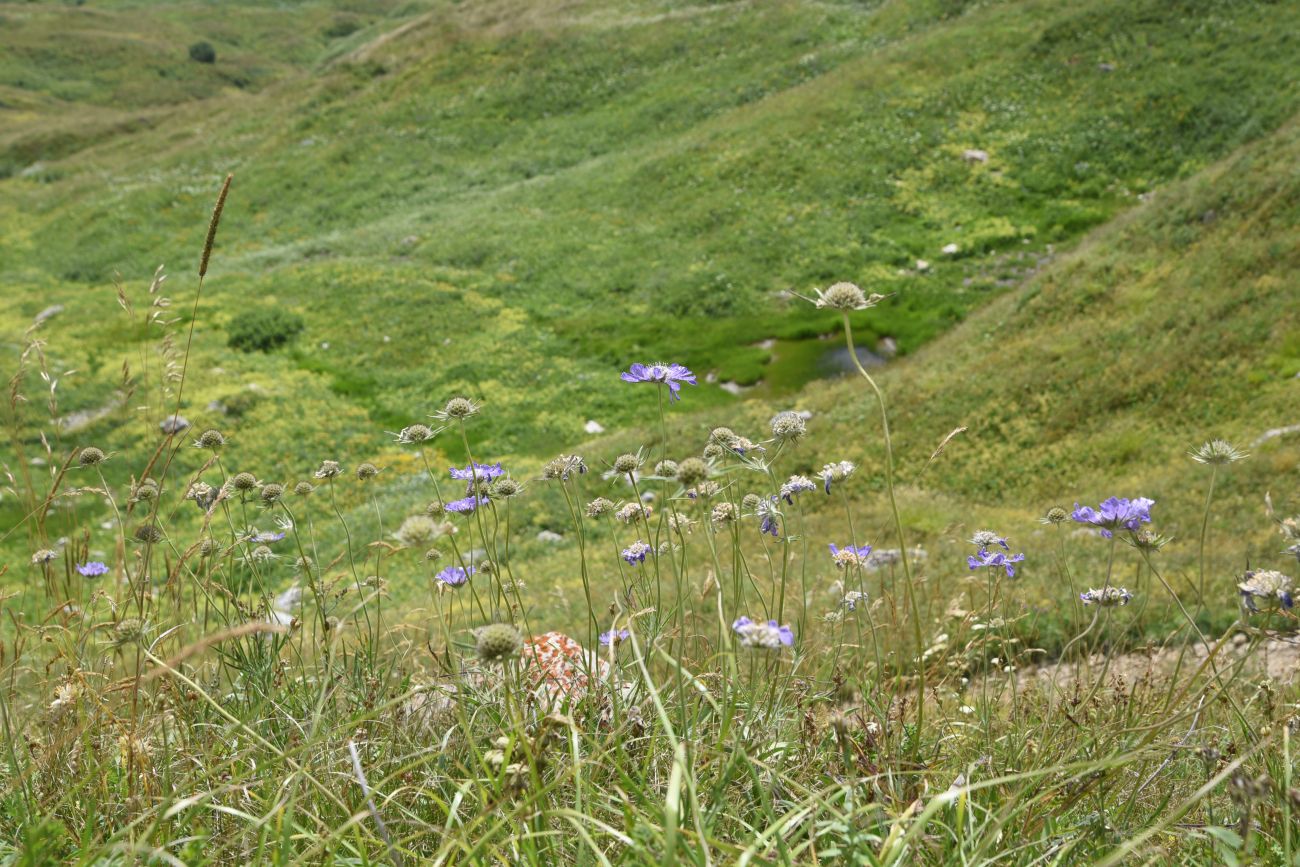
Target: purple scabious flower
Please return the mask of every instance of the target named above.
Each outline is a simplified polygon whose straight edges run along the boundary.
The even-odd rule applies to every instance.
[[[831,492],[832,483],[846,480],[855,472],[856,468],[852,462],[846,461],[841,461],[834,463],[829,463],[824,466],[820,474],[824,484],[825,491],[828,496]]]
[[[788,504],[793,505],[793,497],[797,494],[816,490],[817,485],[805,476],[801,475],[793,475],[781,487],[779,494]]]
[[[1150,509],[1156,502],[1152,499],[1141,497],[1132,499],[1111,497],[1101,503],[1096,510],[1076,503],[1071,517],[1076,522],[1094,525],[1101,528],[1101,534],[1106,538],[1112,538],[1114,529],[1124,529],[1135,531],[1141,524],[1151,522]]]
[[[626,629],[618,629],[600,633],[598,639],[600,644],[604,646],[616,645],[630,638],[631,634],[630,630]]]
[[[743,646],[770,649],[792,646],[794,642],[794,634],[789,625],[779,625],[775,619],[757,623],[744,615],[733,622],[732,629],[739,636],[740,642]]]
[[[1001,551],[991,552],[986,549],[980,549],[976,554],[968,556],[969,569],[974,570],[984,567],[999,567],[1004,568],[1008,578],[1015,576],[1015,568],[1013,564],[1024,561],[1025,557],[1023,553],[1011,555]]]
[[[649,365],[635,363],[630,366],[629,370],[619,375],[622,380],[629,383],[648,382],[668,385],[670,392],[670,400],[680,400],[679,392],[682,383],[698,385],[696,376],[687,368],[679,364],[656,363]]]
[[[283,540],[286,536],[286,532],[255,532],[248,540],[255,544],[261,544]]]
[[[769,495],[760,500],[755,509],[755,516],[759,518],[759,528],[761,534],[769,534],[776,538],[780,538],[780,521],[781,513],[778,507],[779,499],[778,495]]]
[[[493,480],[503,475],[504,471],[501,461],[491,465],[481,464],[472,462],[463,469],[453,467],[449,468],[451,478],[472,483],[476,481],[480,482]]]
[[[871,545],[855,547],[851,545],[840,548],[831,542],[828,547],[833,561],[837,567],[843,569],[850,566],[865,566],[873,549]]]
[[[652,546],[642,540],[638,540],[621,552],[621,557],[628,563],[634,565],[640,563],[644,563],[647,555],[653,550]]]
[[[462,514],[469,514],[474,512],[477,507],[487,502],[487,498],[482,498],[471,495],[461,499],[445,503],[444,507],[446,511]]]
[[[465,584],[471,575],[475,573],[476,569],[472,565],[467,568],[459,566],[448,566],[437,573],[435,577],[445,585],[454,586],[460,586]]]
[[[96,577],[104,575],[109,572],[109,568],[105,563],[98,561],[90,561],[76,566],[76,571],[84,577]]]

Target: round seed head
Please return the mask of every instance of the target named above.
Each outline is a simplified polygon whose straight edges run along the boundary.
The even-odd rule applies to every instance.
[[[728,449],[737,438],[737,434],[729,427],[717,427],[711,431],[708,440],[709,443],[721,446]]]
[[[258,485],[256,477],[252,473],[244,472],[240,472],[230,478],[230,485],[232,489],[246,493],[256,489]]]
[[[367,481],[375,477],[379,473],[379,469],[372,463],[364,462],[357,466],[356,471],[356,477],[361,481]]]
[[[773,437],[779,441],[794,442],[805,436],[807,429],[805,419],[797,413],[792,411],[784,411],[774,416],[770,421],[770,427]]]
[[[214,539],[210,537],[204,537],[199,544],[198,550],[201,557],[211,557],[221,552],[221,545]]]
[[[404,428],[398,435],[398,442],[405,444],[411,444],[420,443],[431,439],[434,435],[433,431],[427,426],[422,424],[417,423]]]
[[[215,429],[210,429],[203,432],[196,441],[195,445],[200,448],[216,450],[225,444],[225,437],[221,432]]]
[[[711,519],[714,524],[725,524],[734,521],[736,517],[735,507],[733,503],[726,501],[718,503],[712,508]]]
[[[613,469],[617,473],[626,475],[632,473],[639,467],[640,463],[639,459],[634,454],[624,454],[617,457],[613,464]]]
[[[1066,509],[1058,506],[1050,509],[1046,514],[1044,522],[1051,524],[1060,524],[1064,522],[1069,518],[1069,514]]]
[[[284,486],[276,483],[270,483],[263,486],[260,496],[262,501],[268,505],[278,502],[284,494]]]
[[[762,497],[755,493],[749,493],[744,496],[742,500],[742,509],[746,512],[753,513],[763,501]]]
[[[479,658],[486,663],[505,662],[518,656],[522,648],[523,640],[521,634],[514,626],[504,623],[497,623],[480,628],[476,635],[476,651]]]
[[[300,556],[295,561],[295,569],[300,572],[307,573],[311,571],[314,566],[313,560],[307,556]]]
[[[150,501],[155,499],[159,491],[158,483],[153,479],[149,478],[140,481],[135,488],[132,495],[132,499],[136,501]]]
[[[655,475],[664,478],[675,478],[678,470],[678,464],[674,461],[665,459],[658,462],[655,466],[654,471]]]
[[[711,462],[720,460],[725,456],[727,451],[723,446],[714,443],[710,443],[704,447],[702,454],[705,460]]]
[[[160,528],[153,524],[141,524],[135,530],[133,536],[137,541],[147,544],[156,544],[160,542],[164,539],[164,535]]]
[[[438,560],[442,556],[442,552],[436,548],[429,548],[424,555],[425,560],[431,562]]]
[[[603,497],[599,497],[588,503],[585,510],[587,516],[593,518],[598,518],[614,510],[615,504],[609,499]]]
[[[310,482],[304,481],[300,481],[295,484],[293,491],[296,496],[307,496],[314,492],[315,488]]]
[[[825,290],[816,290],[817,296],[816,302],[817,307],[844,311],[864,309],[871,305],[862,289],[853,283],[845,282],[840,282],[834,284]]]
[[[316,472],[315,477],[321,479],[327,479],[336,477],[342,473],[342,467],[337,461],[329,460],[323,460],[320,466]]]
[[[96,447],[90,446],[82,448],[78,456],[79,464],[84,467],[96,466],[106,460],[106,454],[100,449]]]
[[[441,417],[462,420],[467,419],[477,414],[480,406],[467,398],[461,397],[455,397],[447,402],[440,414]]]
[[[694,487],[708,478],[710,469],[703,459],[691,457],[682,461],[678,467],[677,479],[685,487]]]
[[[425,513],[430,517],[435,518],[443,516],[446,512],[445,504],[441,501],[436,500],[431,502],[426,506]]]
[[[1221,439],[1215,439],[1189,452],[1190,457],[1196,462],[1211,465],[1222,465],[1242,460],[1250,456],[1240,451],[1230,443]]]
[[[518,495],[522,490],[522,485],[515,480],[507,476],[499,478],[488,486],[488,493],[490,498],[497,499],[508,499]]]

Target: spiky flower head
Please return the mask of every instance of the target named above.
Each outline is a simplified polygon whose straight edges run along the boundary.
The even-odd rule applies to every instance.
[[[656,463],[654,470],[654,475],[662,478],[671,479],[676,477],[678,469],[677,462],[669,459],[665,459]]]
[[[294,494],[298,496],[309,496],[314,492],[315,488],[311,483],[304,480],[296,483],[293,490]]]
[[[629,524],[639,519],[642,519],[648,522],[652,514],[653,510],[650,506],[634,501],[629,501],[620,506],[615,514],[616,518],[625,524]]]
[[[1244,572],[1242,581],[1238,585],[1244,606],[1251,612],[1258,612],[1262,610],[1275,610],[1279,607],[1289,609],[1294,605],[1291,591],[1293,582],[1291,577],[1275,570],[1256,570]]]
[[[225,445],[226,440],[223,434],[219,430],[213,429],[208,429],[202,433],[194,443],[195,447],[199,448],[215,450]]]
[[[641,460],[637,455],[631,454],[622,454],[615,459],[612,465],[613,472],[624,475],[632,473],[641,467]]]
[[[159,486],[157,480],[150,478],[144,478],[133,489],[130,499],[134,502],[146,502],[151,501],[156,498],[159,492]]]
[[[249,556],[252,561],[259,563],[265,563],[279,558],[267,545],[258,545],[251,551]]]
[[[831,284],[830,288],[825,290],[817,289],[812,290],[818,295],[813,303],[826,310],[865,310],[869,307],[874,307],[884,300],[885,296],[873,293],[869,296],[855,284],[846,282]]]
[[[805,436],[807,432],[806,420],[799,413],[792,411],[783,411],[772,417],[770,421],[770,429],[774,438],[779,441],[786,442],[794,442]]]
[[[710,474],[709,466],[703,459],[693,457],[682,460],[678,466],[677,479],[684,487],[690,488],[695,487],[708,478]]]
[[[523,485],[516,480],[508,476],[504,476],[493,481],[488,488],[488,495],[493,499],[509,499],[514,497],[521,493],[523,489]]]
[[[46,549],[42,548],[34,552],[31,558],[32,565],[42,565],[52,561],[58,557],[57,552],[51,549]]]
[[[209,557],[218,554],[221,550],[221,544],[211,537],[205,537],[199,542],[198,551],[201,557]]]
[[[546,464],[542,471],[542,477],[547,480],[556,480],[567,482],[575,475],[585,474],[588,470],[585,460],[580,456],[576,455],[561,455]]]
[[[319,479],[331,479],[339,476],[342,472],[342,468],[339,462],[332,460],[323,460],[315,473],[315,477]]]
[[[229,481],[229,485],[231,489],[243,493],[247,493],[255,490],[258,486],[258,481],[252,473],[246,472],[240,472],[231,477]]]
[[[763,501],[762,497],[755,493],[746,493],[741,502],[742,510],[747,513],[753,513]]]
[[[783,647],[794,645],[794,637],[792,629],[787,625],[779,625],[777,621],[756,622],[747,617],[743,616],[733,622],[732,629],[739,637],[739,641],[743,646],[773,650],[779,650]]]
[[[363,462],[357,466],[355,472],[357,479],[364,482],[372,479],[379,474],[380,470],[374,464],[367,462]]]
[[[110,570],[107,564],[100,561],[90,561],[76,566],[76,570],[82,577],[98,577],[107,574]]]
[[[820,474],[823,482],[825,491],[829,496],[833,483],[845,481],[852,476],[856,469],[855,465],[848,461],[838,461],[840,462],[829,463],[824,466]]]
[[[1091,589],[1080,594],[1080,599],[1084,605],[1097,605],[1102,607],[1126,606],[1133,597],[1132,593],[1125,588],[1108,586],[1100,589]]]
[[[788,504],[793,504],[795,496],[801,493],[808,492],[816,490],[817,485],[805,476],[796,474],[791,476],[781,487],[778,495],[785,500]]]
[[[733,522],[736,518],[736,512],[735,505],[727,500],[714,505],[711,514],[711,522],[716,525],[721,525]]]
[[[708,443],[701,452],[704,459],[709,462],[714,462],[722,459],[727,453],[727,449],[715,443]]]
[[[417,444],[432,439],[435,435],[434,431],[427,425],[416,423],[402,429],[397,435],[397,441],[402,444]]]
[[[116,647],[139,642],[147,633],[148,627],[146,622],[138,618],[132,617],[123,619],[113,626],[111,643]]]
[[[432,518],[436,518],[441,517],[446,514],[446,505],[443,501],[437,500],[428,502],[425,509],[425,514]]]
[[[1246,459],[1249,455],[1240,451],[1230,443],[1221,439],[1214,439],[1188,452],[1189,456],[1198,463],[1210,465],[1222,465]]]
[[[408,547],[426,547],[441,535],[440,526],[435,519],[426,515],[411,515],[404,519],[402,523],[394,535],[402,544]]]
[[[519,631],[512,625],[505,623],[495,623],[479,628],[476,633],[476,652],[481,661],[488,663],[505,662],[517,657],[522,649],[523,639]]]
[[[164,535],[161,529],[157,525],[151,524],[141,524],[135,530],[133,534],[134,538],[141,543],[150,544],[156,544],[160,542],[164,539]]]
[[[277,483],[268,483],[263,486],[260,495],[262,502],[268,505],[278,502],[284,496],[284,486]]]
[[[1158,551],[1171,542],[1172,538],[1155,532],[1146,527],[1131,534],[1130,538],[1125,540],[1128,544],[1140,550],[1151,551]]]
[[[466,397],[455,397],[447,401],[442,410],[435,413],[433,417],[443,420],[453,419],[463,421],[475,416],[480,410],[480,405]]]
[[[1064,523],[1069,517],[1069,512],[1063,508],[1058,506],[1049,509],[1045,515],[1041,520],[1041,523],[1053,525],[1058,525]]]
[[[594,518],[598,518],[610,512],[615,508],[615,504],[609,499],[602,497],[598,497],[586,505],[585,512],[588,517]]]
[[[294,566],[295,570],[301,573],[310,573],[314,566],[314,562],[311,557],[303,555],[295,559]]]
[[[93,446],[89,446],[81,449],[78,455],[78,461],[81,466],[86,467],[96,466],[106,460],[107,456],[101,449]]]
[[[720,446],[724,448],[731,448],[733,444],[738,438],[737,434],[730,427],[720,426],[711,431],[708,438],[708,443]]]
[[[467,583],[469,579],[476,571],[474,564],[467,567],[452,565],[443,569],[436,574],[436,579],[446,586],[458,587]]]
[[[972,545],[978,549],[989,549],[993,547],[1000,547],[1004,550],[1009,550],[1006,538],[991,530],[980,530],[973,534],[972,538],[969,540]]]

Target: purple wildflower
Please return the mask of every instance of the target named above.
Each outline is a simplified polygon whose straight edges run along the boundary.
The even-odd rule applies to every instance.
[[[782,485],[780,491],[780,495],[788,504],[793,505],[793,497],[797,494],[816,490],[817,485],[805,476],[801,475],[792,475],[787,482]]]
[[[109,568],[105,563],[98,561],[90,561],[76,566],[76,571],[84,577],[97,577],[109,573]]]
[[[445,503],[444,507],[446,511],[462,514],[471,514],[478,506],[487,502],[486,498],[480,498],[471,495],[461,499]]]
[[[1155,503],[1152,499],[1141,497],[1132,499],[1111,497],[1101,503],[1097,510],[1076,503],[1072,517],[1075,522],[1090,524],[1101,528],[1101,534],[1106,538],[1112,538],[1114,529],[1124,529],[1135,531],[1139,525],[1151,522],[1150,509]]]
[[[449,586],[460,586],[465,584],[471,575],[475,573],[476,569],[472,565],[467,568],[459,566],[448,566],[437,573],[435,577],[440,581]]]
[[[681,384],[686,383],[694,385],[698,384],[696,377],[689,369],[679,364],[656,363],[649,365],[636,363],[631,365],[628,371],[621,374],[619,378],[628,383],[650,382],[668,385],[670,392],[670,400],[679,400]]]
[[[783,646],[792,646],[794,642],[794,634],[789,625],[779,625],[776,620],[770,620],[764,623],[756,622],[745,616],[740,616],[732,625],[733,631],[739,636],[741,645],[771,649],[779,649]]]
[[[1013,564],[1023,561],[1026,556],[1022,553],[1011,555],[1001,551],[991,552],[986,549],[980,549],[976,554],[968,556],[969,569],[974,570],[984,567],[999,567],[1004,568],[1008,577],[1015,577],[1015,568]]]
[[[779,539],[779,522],[780,512],[777,507],[778,499],[777,495],[771,495],[766,499],[762,500],[758,505],[754,513],[760,520],[759,528],[761,534],[769,534]]]
[[[867,564],[869,556],[873,549],[870,545],[855,547],[851,545],[841,548],[837,547],[834,543],[829,543],[829,549],[832,559],[837,567],[842,569],[851,566],[863,566]]]
[[[261,544],[283,540],[287,534],[283,532],[255,532],[248,540],[255,544]]]
[[[599,643],[605,646],[616,645],[630,638],[631,634],[630,630],[626,629],[618,629],[600,633],[599,637]]]
[[[831,493],[832,483],[847,480],[855,471],[856,467],[852,462],[846,461],[838,461],[840,462],[825,464],[820,474],[823,481],[827,496]]]
[[[638,540],[621,552],[622,558],[630,564],[634,565],[640,563],[644,563],[647,555],[653,550],[652,546],[642,540]]]
[[[488,465],[472,462],[463,469],[453,467],[449,468],[451,478],[470,482],[479,481],[489,481],[499,477],[505,473],[501,461],[493,465]]]

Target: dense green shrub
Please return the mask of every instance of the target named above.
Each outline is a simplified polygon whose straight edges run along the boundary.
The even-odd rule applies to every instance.
[[[200,41],[190,45],[188,51],[190,59],[196,62],[210,64],[215,62],[216,56],[215,48],[208,41]]]
[[[247,352],[257,351],[268,352],[285,344],[302,332],[304,325],[302,318],[296,314],[277,308],[265,308],[246,311],[233,318],[228,326],[228,345],[232,348]]]

